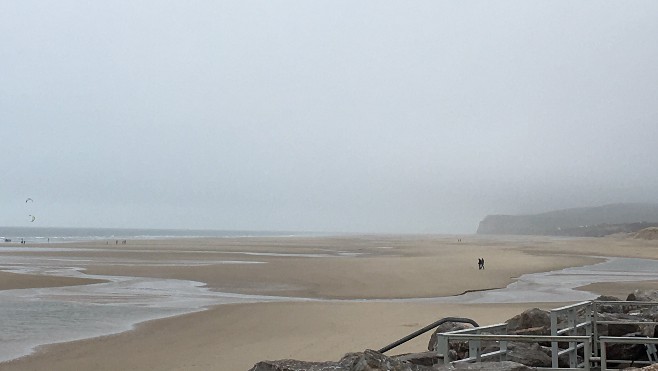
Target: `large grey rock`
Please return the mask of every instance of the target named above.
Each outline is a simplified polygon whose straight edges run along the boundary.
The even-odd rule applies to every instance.
[[[518,329],[512,332],[513,334],[520,335],[550,335],[551,331],[550,326],[541,326],[539,327],[535,327]]]
[[[641,368],[629,368],[625,370],[631,371],[629,370],[633,370],[652,371],[658,371],[658,364],[655,364]]]
[[[271,361],[261,361],[254,365],[249,371],[350,371],[349,367],[342,366],[337,362],[309,362],[287,359],[283,360]]]
[[[351,368],[354,362],[361,357],[362,353],[347,353],[340,361],[336,362],[329,361],[327,362],[311,362],[288,359],[273,361],[263,361],[259,362],[248,371],[351,371]]]
[[[623,308],[621,305],[603,304],[599,304],[597,307],[599,312],[602,313],[621,313],[623,312]],[[595,301],[622,301],[622,300],[616,297],[612,296],[608,296],[602,295],[595,299]]]
[[[441,333],[450,332],[459,330],[475,328],[471,323],[453,322],[449,321],[442,324],[438,326],[432,334],[429,341],[428,346],[428,351],[436,351],[437,346],[438,342],[438,334]],[[468,349],[468,346],[465,347]]]
[[[428,366],[432,366],[441,362],[437,352],[433,351],[426,351],[428,352],[416,353],[412,353],[393,356],[396,359],[402,361],[407,362],[418,365]]]
[[[654,333],[654,325],[643,325],[628,323],[623,323],[623,321],[651,321],[653,320],[651,316],[634,315],[630,315],[622,313],[601,313],[597,316],[599,321],[614,321],[622,323],[604,324],[597,324],[597,330],[599,335],[608,336],[624,336],[628,334],[636,333],[640,332],[647,336],[652,336]]]
[[[294,360],[263,361],[256,364],[250,371],[432,371],[431,367],[413,364],[409,362],[384,355],[373,350],[367,350],[361,353],[350,353],[346,355],[338,362],[309,362]]]
[[[658,290],[642,290],[636,289],[630,294],[628,296],[626,300],[629,301],[643,301],[645,302],[658,301]]]
[[[606,349],[607,359],[610,360],[630,360],[630,361],[647,360],[646,348],[644,344],[628,344],[610,343],[606,343]],[[639,333],[637,334],[628,334],[623,337],[644,337]]]
[[[501,362],[492,362],[472,363],[452,365],[448,365],[438,366],[433,369],[433,371],[451,371],[455,370],[486,371],[531,371],[536,370],[536,368],[532,368],[525,365],[521,364],[511,361],[505,361]]]
[[[432,367],[417,365],[390,357],[388,357],[380,353],[373,350],[366,350],[357,358],[353,362],[349,371],[433,371]]]
[[[509,342],[507,345],[507,360],[533,367],[551,367],[551,362],[550,351],[542,347],[538,343],[518,342]],[[493,346],[489,346],[483,349],[483,353],[487,353],[496,351],[500,349],[498,345]]]
[[[538,367],[551,367],[551,357],[545,353],[537,343],[514,343],[510,348],[512,349],[507,352],[507,358],[508,360],[523,364],[527,366]]]
[[[467,323],[449,321],[442,324],[437,327],[431,336],[428,345],[428,350],[433,351],[438,351],[437,347],[438,345],[438,334],[442,333],[474,328],[473,324]],[[450,354],[450,359],[455,360],[462,359],[467,356],[469,349],[468,341],[451,341],[449,345]]]
[[[550,312],[542,310],[538,308],[533,308],[527,310],[520,314],[511,318],[507,322],[507,333],[514,334],[523,329],[538,328],[549,328],[548,333],[550,333]]]

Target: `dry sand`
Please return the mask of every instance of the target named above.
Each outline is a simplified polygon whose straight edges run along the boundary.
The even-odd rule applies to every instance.
[[[614,256],[658,259],[658,242],[621,238],[581,239],[524,238],[517,237],[501,238],[471,236],[351,236],[353,237],[204,239],[153,241],[132,241],[111,251],[61,252],[57,256],[128,256],[161,262],[185,259],[214,259],[263,261],[267,264],[180,267],[161,265],[93,267],[88,273],[178,278],[205,282],[213,289],[220,291],[339,299],[400,298],[458,295],[464,291],[503,287],[522,274],[590,264],[600,260],[589,256]],[[461,316],[472,318],[483,325],[501,322],[531,307],[554,308],[563,303],[531,304],[493,304],[479,305],[333,301],[328,302],[236,304],[218,306],[205,311],[141,324],[134,331],[93,339],[47,346],[30,356],[0,365],[1,370],[246,370],[259,360],[291,358],[307,360],[337,360],[346,352],[380,348],[442,317]],[[592,284],[587,289],[599,294],[626,295],[636,287],[650,287],[651,283]],[[341,251],[341,258],[248,255],[244,252],[326,254]],[[430,333],[390,352],[398,353],[425,350]],[[486,269],[480,272],[476,266],[478,257],[486,258]],[[74,247],[104,247],[99,243],[70,244]],[[29,287],[37,286],[39,277],[28,277]],[[41,278],[44,286],[52,285],[52,278]],[[21,287],[20,279],[15,279],[15,287]],[[5,283],[3,289],[12,288]]]

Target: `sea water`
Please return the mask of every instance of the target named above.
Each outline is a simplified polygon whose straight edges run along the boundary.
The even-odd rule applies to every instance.
[[[38,227],[0,227],[0,243],[6,239],[16,242],[23,240],[29,243],[47,243],[100,240],[121,240],[182,238],[221,237],[254,237],[287,236],[321,235],[317,233],[275,231],[249,231],[215,230],[169,229],[137,229],[115,228],[60,228]]]

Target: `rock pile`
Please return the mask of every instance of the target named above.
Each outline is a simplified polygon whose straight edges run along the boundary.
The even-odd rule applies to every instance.
[[[508,361],[465,364],[457,366],[445,365],[441,365],[425,366],[398,359],[398,357],[389,357],[373,350],[367,350],[361,353],[350,353],[337,362],[306,362],[291,360],[269,361],[258,362],[250,371],[451,371],[455,370],[474,371],[530,371],[535,369],[519,363]]]
[[[520,371],[533,370],[537,367],[551,367],[551,348],[549,343],[510,342],[507,346],[507,361],[460,364],[456,366],[439,364],[443,362],[437,355],[437,334],[474,327],[470,324],[447,322],[438,327],[431,336],[428,346],[429,351],[395,356],[388,356],[373,350],[348,354],[338,361],[320,362],[307,362],[295,360],[261,361],[248,371],[434,371],[467,370]],[[599,324],[597,328],[599,335],[608,336],[658,337],[658,330],[654,324],[641,322],[658,322],[658,307],[641,307],[630,303],[626,305],[599,305],[598,319],[602,321],[632,321],[632,323],[616,324]],[[507,321],[507,333],[521,335],[551,335],[550,312],[536,308],[525,311]],[[606,344],[607,359],[626,360],[631,364],[637,360],[648,360],[645,345],[627,344]],[[650,291],[636,290],[627,297],[626,302],[635,301],[643,301],[658,302],[658,290]],[[468,357],[469,348],[467,343],[451,342],[450,347],[451,358],[455,360]],[[496,342],[489,344],[482,343],[483,353],[498,350]],[[560,367],[569,367],[569,362],[566,354],[559,359]],[[600,301],[622,301],[613,297],[599,297]],[[650,367],[643,370],[658,370]]]

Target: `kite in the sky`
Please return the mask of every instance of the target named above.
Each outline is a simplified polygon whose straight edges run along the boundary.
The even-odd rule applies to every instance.
[[[27,198],[25,202],[27,203],[29,201],[33,202],[33,199],[31,198]]]
[[[36,217],[32,215],[28,215],[31,217],[31,222],[34,222],[36,218]]]

